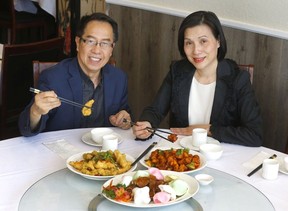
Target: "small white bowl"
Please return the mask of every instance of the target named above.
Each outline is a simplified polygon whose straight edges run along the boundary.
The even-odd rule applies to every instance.
[[[205,156],[207,160],[215,160],[219,159],[222,155],[223,154],[223,150],[221,146],[222,145],[214,144],[205,144],[201,145],[199,149],[200,149],[200,153],[204,155]]]
[[[195,177],[195,178],[200,184],[201,185],[206,186],[204,185],[209,185],[212,181],[213,183],[214,178],[210,175],[206,174],[197,174]]]
[[[105,135],[109,135],[113,133],[113,130],[109,128],[104,128],[98,127],[100,128],[95,128],[91,130],[91,136],[93,141],[98,144],[102,144],[103,142],[103,136]]]

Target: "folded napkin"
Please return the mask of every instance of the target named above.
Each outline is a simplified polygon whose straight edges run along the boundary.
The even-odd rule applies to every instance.
[[[258,153],[253,157],[247,161],[242,164],[244,167],[250,170],[254,169],[255,168],[264,162],[263,161],[263,160],[269,158],[271,155],[263,151],[262,151]]]
[[[66,159],[75,154],[82,152],[79,149],[72,145],[70,143],[63,139],[61,139],[59,140],[47,142],[41,143],[49,149],[54,152],[61,157],[61,158]]]

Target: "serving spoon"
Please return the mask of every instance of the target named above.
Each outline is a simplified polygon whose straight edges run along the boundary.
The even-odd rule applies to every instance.
[[[157,142],[153,142],[143,153],[139,155],[131,165],[132,166],[134,166],[137,162],[138,164],[139,160],[141,160],[153,147],[157,145]]]

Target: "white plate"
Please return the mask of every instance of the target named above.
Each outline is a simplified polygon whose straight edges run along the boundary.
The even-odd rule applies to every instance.
[[[89,145],[98,147],[102,147],[102,143],[100,144],[97,143],[92,140],[92,137],[90,132],[88,132],[84,134],[81,139],[83,142]],[[112,134],[117,136],[118,138],[118,144],[122,143],[123,141],[122,137],[118,134],[116,133],[112,133]]]
[[[277,159],[279,163],[279,171],[284,174],[287,174],[288,176],[288,170],[285,169],[284,162],[284,158],[282,157]]]
[[[187,136],[182,138],[181,137],[180,144],[181,146],[185,148],[188,148],[192,150],[199,151],[199,147],[192,145],[192,136]],[[207,143],[219,144],[221,143],[217,140],[211,137],[207,137]]]
[[[89,153],[93,151],[87,151],[89,152],[84,152],[78,153],[74,155],[73,155],[66,160],[66,165],[68,169],[77,174],[80,175],[85,178],[93,180],[107,180],[115,176],[116,175],[110,176],[95,176],[84,174],[78,171],[69,164],[70,161],[79,161],[83,160],[82,154],[83,155],[85,153]],[[126,155],[126,159],[132,163],[136,160],[131,156],[127,154]],[[135,170],[137,166],[137,164],[136,164],[127,172],[131,172]],[[122,175],[121,173],[120,175]]]
[[[200,158],[200,165],[197,169],[183,172],[181,173],[186,173],[186,174],[198,171],[204,168],[207,164],[206,159],[201,153],[191,150],[190,149],[189,154],[196,155],[198,155]],[[149,168],[151,167],[149,166],[145,163],[146,158],[147,159],[148,159],[152,152],[158,149],[163,150],[168,150],[172,148],[170,147],[156,147],[154,148],[141,159],[140,162],[144,167]],[[173,147],[173,149],[178,149],[177,147]],[[182,147],[181,149],[183,149]],[[172,172],[174,172],[173,170]]]
[[[164,178],[165,176],[174,175],[178,177],[178,179],[185,181],[188,184],[189,188],[187,192],[185,194],[178,198],[174,200],[167,203],[159,203],[155,204],[151,201],[150,203],[145,205],[141,204],[136,204],[132,202],[120,202],[107,197],[105,196],[107,195],[103,194],[105,198],[115,203],[131,207],[147,208],[158,207],[173,205],[184,201],[192,197],[198,192],[199,188],[199,184],[195,178],[186,174],[184,174],[180,172],[167,171],[161,170],[162,175],[163,174]],[[110,183],[112,181],[113,181],[112,185],[116,185],[122,181],[122,176],[117,176],[107,181],[103,184],[102,189],[103,191],[103,187],[107,187]],[[135,172],[128,172],[123,175],[126,175],[133,176]]]

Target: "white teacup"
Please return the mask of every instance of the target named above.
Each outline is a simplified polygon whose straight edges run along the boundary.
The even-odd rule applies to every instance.
[[[286,171],[288,171],[288,156],[284,157],[284,166]]]
[[[279,167],[279,162],[275,159],[266,159],[263,161],[262,170],[262,174],[263,178],[264,178],[268,180],[273,180],[277,179],[278,175]]]
[[[107,135],[104,135],[103,137],[102,150],[111,150],[113,151],[117,149],[118,147],[118,136],[111,134]]]
[[[95,128],[91,130],[91,137],[94,142],[98,144],[102,144],[103,140],[103,137],[104,135],[108,135],[113,133],[113,130],[109,128]]]
[[[203,144],[206,144],[207,142],[207,130],[202,128],[195,128],[194,130],[193,128],[192,139],[192,145],[196,147],[198,147]]]

